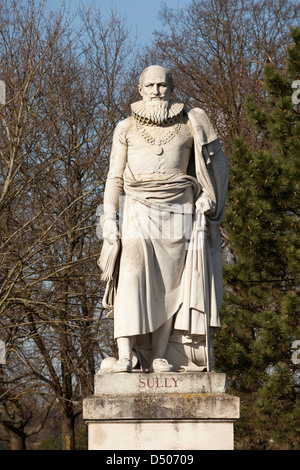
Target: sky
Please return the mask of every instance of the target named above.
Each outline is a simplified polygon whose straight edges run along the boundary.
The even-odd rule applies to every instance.
[[[95,7],[108,12],[112,5],[121,14],[127,16],[127,26],[130,30],[133,36],[137,34],[139,43],[144,44],[151,42],[152,38],[152,34],[155,29],[162,29],[162,25],[158,18],[158,13],[162,3],[166,3],[169,8],[177,9],[177,7],[181,8],[190,3],[190,0],[108,0],[92,0]],[[81,4],[88,5],[90,0],[65,0],[66,5],[69,7],[71,13],[76,11],[78,5]],[[48,5],[50,5],[51,9],[59,8],[62,4],[62,0],[48,0]]]

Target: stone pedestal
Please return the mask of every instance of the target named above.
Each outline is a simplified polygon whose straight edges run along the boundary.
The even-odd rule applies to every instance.
[[[90,450],[233,450],[233,424],[239,417],[239,398],[226,394],[226,374],[199,372],[163,373],[157,374],[137,372],[129,373],[98,373],[95,377],[95,395],[85,399],[83,403],[83,416],[88,426],[88,441]]]

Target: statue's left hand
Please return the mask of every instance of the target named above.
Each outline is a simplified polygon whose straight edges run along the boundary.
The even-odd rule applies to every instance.
[[[213,215],[215,211],[215,205],[214,201],[205,194],[202,194],[197,200],[195,204],[196,206],[196,210],[207,215]]]

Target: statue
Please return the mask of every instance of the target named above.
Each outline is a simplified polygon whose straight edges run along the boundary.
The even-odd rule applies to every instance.
[[[228,164],[216,134],[205,112],[201,108],[185,109],[183,104],[170,98],[174,89],[172,75],[163,67],[156,65],[145,68],[140,77],[139,89],[142,99],[131,105],[132,115],[118,123],[114,132],[109,171],[104,194],[103,213],[100,218],[104,242],[98,263],[103,271],[101,278],[107,282],[102,305],[114,314],[114,333],[118,348],[118,359],[113,368],[114,372],[131,372],[135,367],[152,372],[162,372],[188,370],[210,371],[213,365],[213,346],[212,337],[220,328],[219,314],[222,298],[222,267],[220,233],[219,227],[224,214],[228,181]]]

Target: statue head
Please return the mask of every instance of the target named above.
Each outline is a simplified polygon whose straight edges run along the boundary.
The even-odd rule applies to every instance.
[[[171,73],[167,71],[164,67],[156,65],[145,68],[140,76],[139,83],[139,91],[144,101],[146,117],[153,123],[160,124],[168,119],[169,104],[172,93],[174,89],[173,81]]]
[[[167,71],[164,67],[158,65],[154,65],[148,67],[144,69],[140,76],[139,83],[139,91],[145,102],[148,101],[169,101],[172,93],[174,89],[173,79],[171,73]]]

